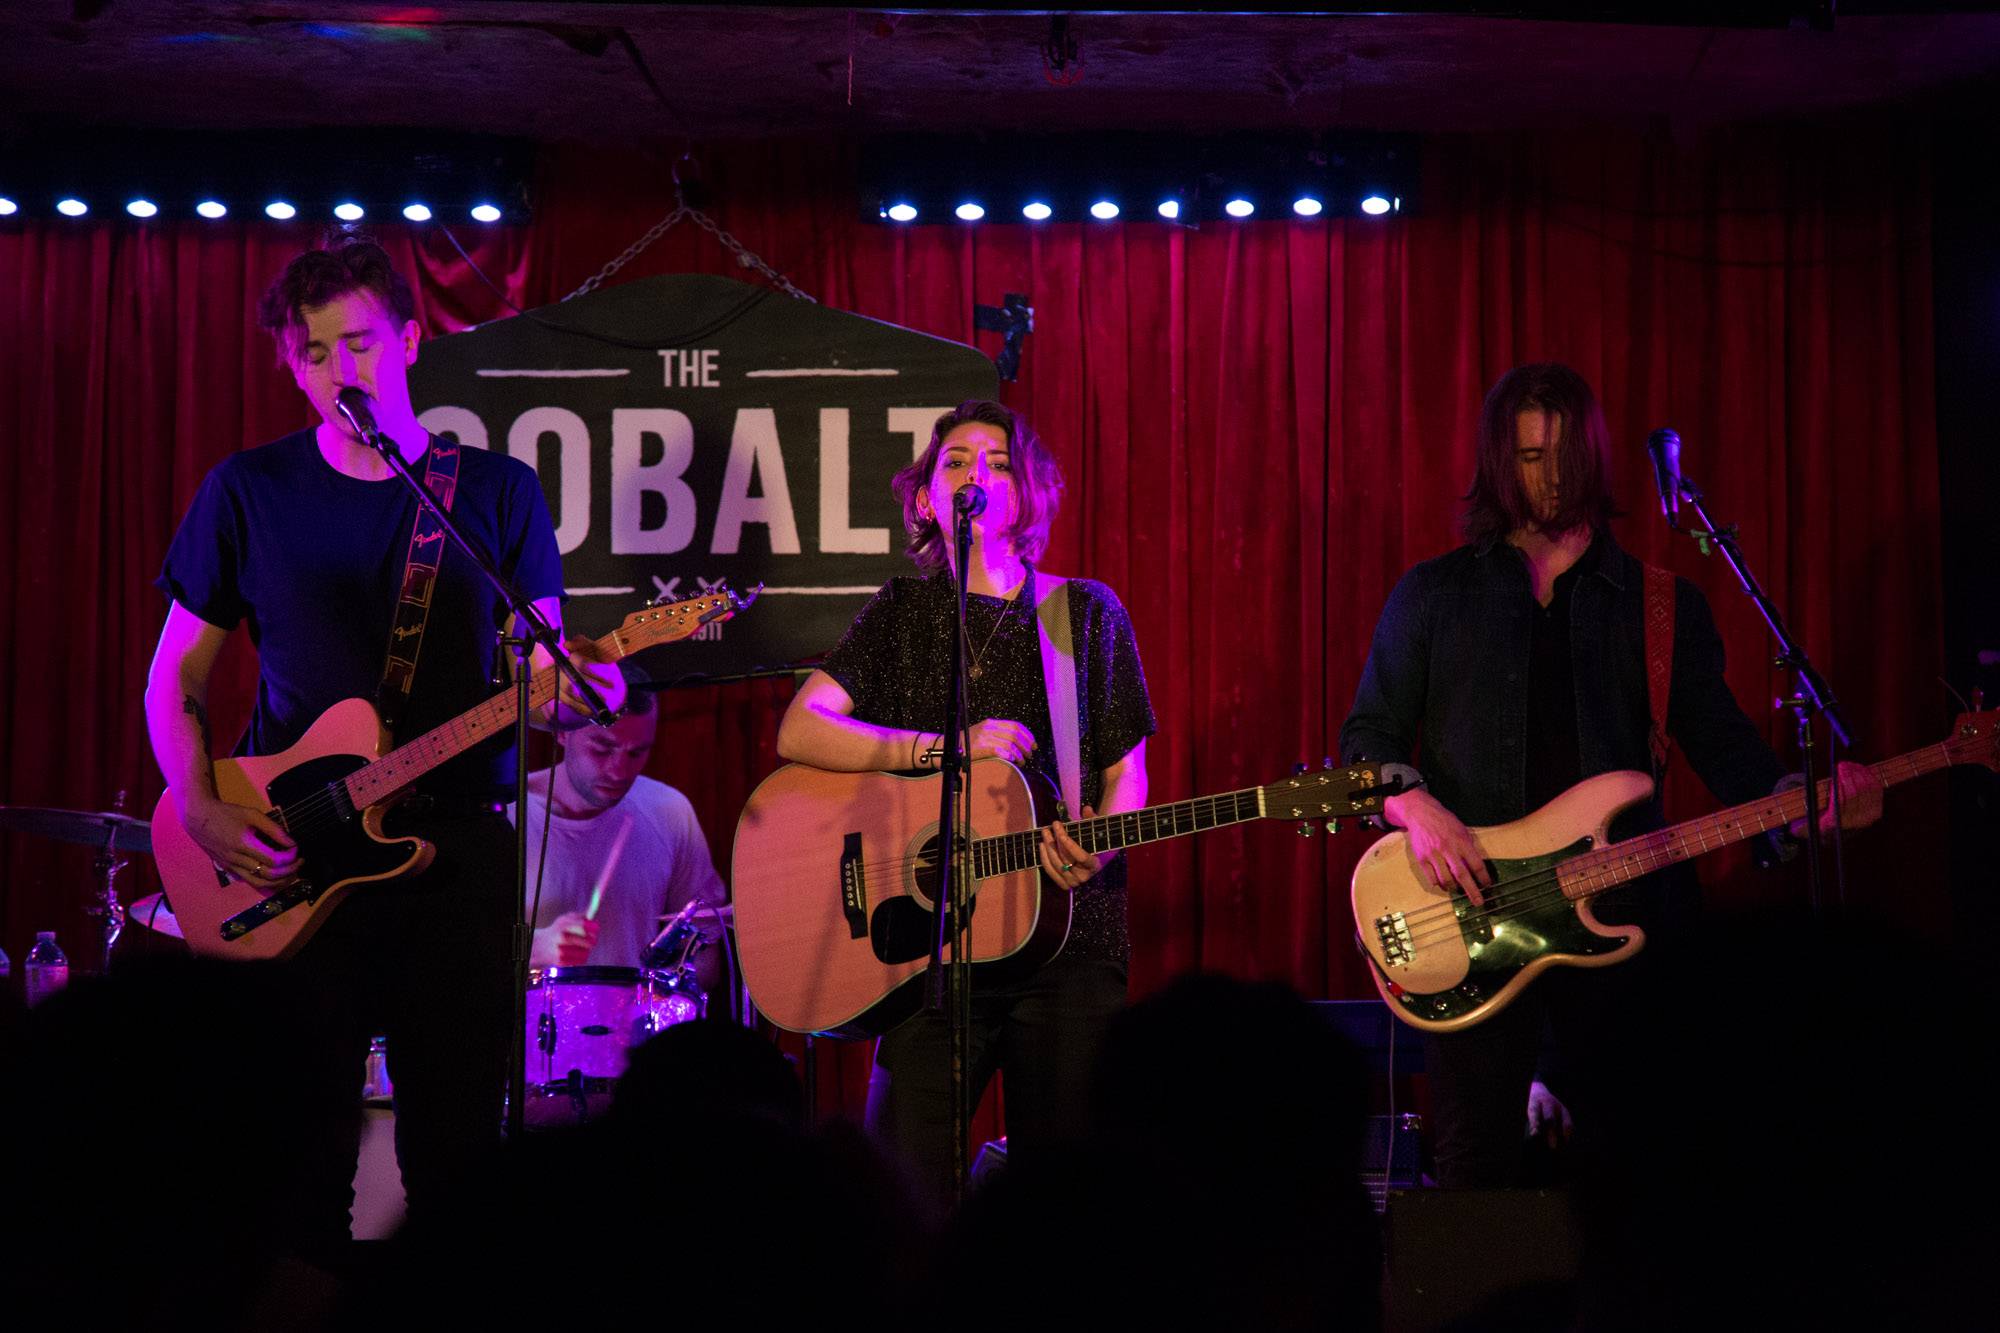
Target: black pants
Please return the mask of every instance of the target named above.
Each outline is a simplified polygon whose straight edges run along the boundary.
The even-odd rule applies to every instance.
[[[356,886],[292,962],[325,1003],[338,1043],[327,1055],[347,1071],[345,1083],[358,1102],[370,1037],[386,1034],[395,1096],[397,1153],[412,1216],[421,1215],[468,1165],[499,1143],[502,1125],[508,1041],[523,1039],[512,1028],[513,829],[503,814],[487,813],[452,818],[426,817],[417,828],[390,827],[394,833],[418,833],[438,847],[431,867],[414,879]],[[353,1138],[316,1146],[311,1188],[299,1204],[301,1249],[313,1257],[338,1254],[347,1240],[359,1143]]]
[[[1446,1187],[1505,1187],[1522,1183],[1528,1091],[1538,1071],[1571,1113],[1575,1127],[1569,1149],[1578,1170],[1587,1171],[1633,1149],[1631,1137],[1647,1120],[1644,1110],[1662,1045],[1659,1024],[1669,1011],[1670,998],[1651,946],[1635,957],[1606,969],[1556,968],[1542,974],[1509,1008],[1475,1027],[1454,1033],[1425,1034],[1425,1066],[1430,1088],[1437,1178]]]
[[[974,990],[972,1001],[970,1100],[975,1107],[996,1069],[1004,1071],[1009,1157],[1028,1160],[1055,1146],[1075,1141],[1086,1133],[1089,1082],[1110,1020],[1126,1001],[1127,967],[1121,962],[1061,955],[1026,981],[1009,987]],[[869,1086],[868,1126],[936,1206],[947,1206],[955,1195],[951,1169],[950,1031],[943,1018],[920,1013],[880,1038]]]

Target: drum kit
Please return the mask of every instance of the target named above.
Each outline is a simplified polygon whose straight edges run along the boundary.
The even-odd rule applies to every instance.
[[[594,1118],[608,1106],[611,1087],[624,1071],[629,1052],[660,1030],[707,1015],[709,1000],[696,978],[695,956],[720,938],[733,913],[729,905],[693,902],[663,921],[663,928],[646,952],[643,967],[599,966],[553,967],[532,971],[526,1032],[527,1106],[530,1125],[569,1123]],[[108,968],[112,950],[128,923],[176,940],[183,934],[163,894],[153,893],[121,905],[116,884],[132,853],[151,854],[150,823],[125,813],[122,791],[109,812],[0,805],[0,832],[19,832],[96,848],[88,913],[102,919],[100,969]],[[371,1065],[371,1091],[387,1093],[387,1073],[375,1074]]]

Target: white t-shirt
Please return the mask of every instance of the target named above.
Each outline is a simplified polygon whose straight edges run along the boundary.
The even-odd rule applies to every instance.
[[[588,965],[639,967],[644,951],[661,929],[660,917],[677,911],[691,899],[721,904],[728,894],[713,864],[708,846],[690,802],[680,791],[641,775],[619,803],[587,820],[553,816],[535,926],[538,930],[568,911],[584,912],[622,827],[631,827],[617,864],[606,885],[597,916],[600,932]],[[546,799],[531,790],[527,834],[528,896],[533,905]],[[695,918],[695,924],[712,931],[713,919]]]

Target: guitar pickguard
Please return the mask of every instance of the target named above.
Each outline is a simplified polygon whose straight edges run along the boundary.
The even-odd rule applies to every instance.
[[[1560,863],[1593,848],[1595,841],[1587,836],[1556,852],[1529,858],[1488,860],[1487,865],[1496,888],[1487,890],[1488,908],[1481,910],[1454,884],[1449,898],[1471,966],[1463,981],[1447,990],[1426,994],[1402,990],[1393,972],[1381,973],[1399,1004],[1413,1017],[1430,1022],[1446,1022],[1483,1008],[1530,964],[1555,954],[1581,958],[1609,953],[1624,947],[1630,936],[1604,936],[1589,928],[1556,883],[1554,871]]]
[[[223,939],[237,940],[300,905],[316,903],[323,895],[343,882],[390,875],[409,861],[416,844],[412,841],[382,842],[370,835],[363,825],[362,812],[353,809],[339,781],[369,762],[363,755],[333,754],[309,760],[279,774],[266,786],[272,807],[298,845],[305,870],[297,883],[268,896],[258,904],[223,922]]]
[[[939,879],[938,840],[934,833],[921,844],[911,873],[921,897],[900,896],[887,899],[876,908],[869,919],[869,937],[877,960],[890,966],[928,956],[935,940],[937,916],[928,904],[936,902]],[[977,883],[966,904],[968,918],[977,913]],[[951,930],[948,913],[947,932]]]

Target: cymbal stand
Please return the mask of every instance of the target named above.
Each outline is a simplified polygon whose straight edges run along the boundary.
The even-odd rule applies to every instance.
[[[101,947],[97,970],[101,973],[109,971],[113,948],[122,933],[126,918],[116,890],[117,878],[130,860],[117,850],[118,827],[113,825],[106,828],[103,844],[96,850],[92,863],[93,885],[86,907],[87,915],[101,919],[100,937]],[[113,811],[122,814],[126,810],[127,792],[120,789],[112,805]]]

